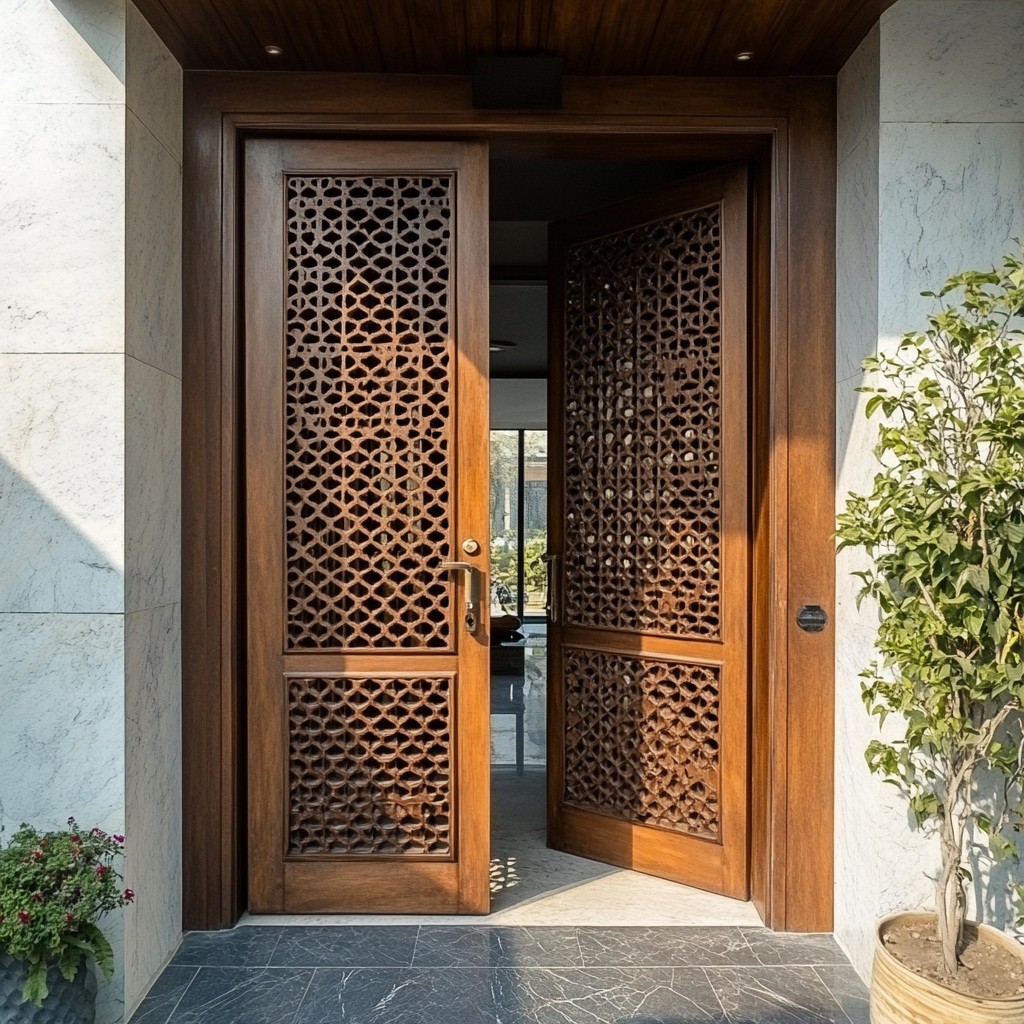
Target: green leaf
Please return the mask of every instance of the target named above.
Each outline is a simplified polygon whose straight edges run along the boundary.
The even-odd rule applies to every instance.
[[[81,925],[80,934],[83,940],[91,947],[93,956],[104,977],[109,978],[113,975],[114,961],[112,948],[100,929],[94,924],[89,923]]]
[[[876,394],[871,398],[869,399],[865,405],[865,417],[870,418],[878,407],[884,400],[884,395]]]
[[[26,982],[22,992],[23,1000],[41,1007],[49,992],[47,982],[47,967],[46,960],[29,964],[26,977]]]

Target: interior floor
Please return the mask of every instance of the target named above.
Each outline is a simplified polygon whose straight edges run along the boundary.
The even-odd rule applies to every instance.
[[[522,761],[524,766],[543,768],[546,762],[547,750],[546,716],[547,712],[547,627],[545,622],[525,622],[520,629],[525,638],[523,650],[523,672],[492,672],[491,759],[492,766],[515,766],[517,762],[517,730],[522,730]],[[512,708],[517,705],[522,706],[522,724],[518,722]]]

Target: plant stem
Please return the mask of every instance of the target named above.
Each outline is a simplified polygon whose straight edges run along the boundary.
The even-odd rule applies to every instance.
[[[961,848],[957,839],[954,821],[955,813],[952,807],[946,807],[946,813],[941,816],[939,825],[942,866],[937,886],[936,899],[938,937],[941,944],[944,973],[950,978],[955,978],[958,968],[958,957],[963,927],[963,912],[965,897],[959,871]]]

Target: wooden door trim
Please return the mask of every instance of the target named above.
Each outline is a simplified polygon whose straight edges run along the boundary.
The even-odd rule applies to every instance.
[[[232,926],[245,909],[244,581],[241,559],[242,436],[240,426],[238,156],[241,140],[251,134],[340,134],[352,137],[474,138],[537,155],[596,155],[627,158],[641,147],[647,156],[750,161],[754,179],[752,367],[758,398],[751,412],[754,447],[751,805],[752,816],[751,881],[754,903],[770,928],[822,932],[832,929],[833,732],[834,640],[830,627],[820,634],[801,633],[794,621],[802,603],[819,603],[831,614],[834,589],[834,342],[835,80],[829,79],[743,79],[599,78],[566,80],[564,109],[545,113],[473,112],[469,79],[452,77],[189,72],[185,75],[183,330],[183,786],[184,928],[205,929]]]

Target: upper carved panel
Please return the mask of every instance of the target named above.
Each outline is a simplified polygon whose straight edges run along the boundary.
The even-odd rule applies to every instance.
[[[565,618],[571,624],[711,639],[720,633],[721,253],[720,207],[714,206],[576,245],[569,250],[566,271],[565,350]]]
[[[287,182],[285,466],[287,639],[290,648],[447,648],[450,642],[450,578],[439,568],[450,541],[453,360],[450,324],[452,240],[451,178],[440,176],[291,176]]]

